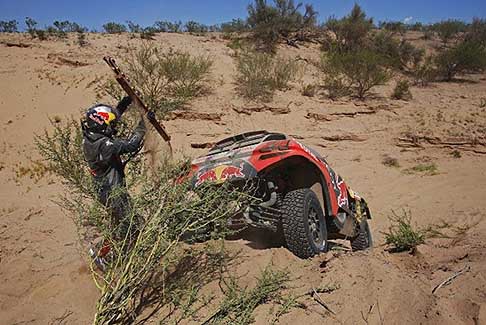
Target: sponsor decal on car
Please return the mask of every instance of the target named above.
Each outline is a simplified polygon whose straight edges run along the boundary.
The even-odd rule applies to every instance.
[[[195,186],[198,186],[203,183],[207,181],[217,183],[222,183],[227,180],[234,178],[243,178],[246,176],[243,172],[244,164],[241,162],[240,166],[228,165],[220,165],[213,168],[202,171],[197,174],[197,180]]]

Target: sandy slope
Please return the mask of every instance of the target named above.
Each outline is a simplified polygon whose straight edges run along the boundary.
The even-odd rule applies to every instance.
[[[198,155],[203,151],[190,149],[190,143],[212,141],[237,132],[259,129],[280,131],[293,135],[320,151],[344,178],[368,200],[374,215],[371,224],[376,245],[372,251],[356,253],[329,253],[310,260],[299,260],[282,247],[273,247],[269,242],[238,239],[227,241],[231,251],[241,251],[237,265],[231,269],[251,283],[260,270],[270,262],[291,272],[295,291],[302,294],[314,286],[333,285],[339,288],[321,297],[336,314],[332,316],[308,297],[304,300],[308,310],[295,309],[280,319],[281,324],[323,323],[364,324],[486,324],[486,200],[485,155],[462,150],[460,159],[451,155],[452,149],[432,146],[405,150],[396,146],[397,138],[408,132],[429,136],[485,138],[486,109],[479,107],[480,98],[486,97],[486,75],[468,76],[466,81],[413,89],[414,99],[409,102],[389,100],[391,85],[378,88],[378,96],[363,103],[350,101],[334,102],[316,97],[311,98],[300,96],[301,85],[316,79],[315,71],[309,66],[303,81],[296,82],[292,90],[278,93],[269,107],[290,107],[289,114],[274,114],[268,111],[249,114],[238,114],[233,108],[260,106],[253,103],[246,103],[236,96],[233,83],[234,65],[230,49],[218,38],[163,34],[157,37],[157,42],[165,47],[208,55],[214,59],[212,94],[192,102],[189,108],[195,112],[222,114],[221,121],[210,121],[175,119],[165,123],[180,154]],[[0,203],[0,324],[49,323],[88,324],[93,314],[97,293],[77,248],[75,230],[69,218],[51,200],[63,190],[46,177],[37,182],[27,176],[16,177],[19,166],[29,167],[38,158],[33,148],[33,135],[49,126],[48,117],[78,115],[81,109],[95,101],[94,79],[111,75],[100,58],[105,54],[120,55],[128,44],[141,44],[127,36],[89,35],[90,47],[80,49],[70,41],[41,43],[14,35],[0,35],[0,41],[29,43],[30,48],[0,46]],[[394,255],[384,252],[382,231],[387,229],[391,210],[409,209],[418,225],[424,226],[445,221],[455,227],[464,227],[460,235],[447,228],[450,239],[435,239],[420,247],[417,255],[402,254]],[[406,174],[404,170],[421,162],[435,162],[438,167],[438,175]],[[361,111],[372,108],[376,113],[351,117],[335,116],[329,121],[307,118],[308,113],[326,114]],[[284,55],[313,59],[318,57],[317,47],[282,49]],[[439,282],[467,266],[471,269],[433,295],[431,291]],[[271,305],[257,309],[257,324],[267,324]],[[385,167],[381,162],[385,154],[399,159],[400,168]],[[352,135],[360,141],[327,141],[322,137]],[[87,65],[71,66],[64,59],[78,61]]]

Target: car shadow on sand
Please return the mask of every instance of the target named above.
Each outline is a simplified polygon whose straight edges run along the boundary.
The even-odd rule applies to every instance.
[[[259,250],[263,250],[267,249],[285,247],[285,241],[282,235],[278,233],[269,230],[256,228],[248,227],[232,235],[225,238],[230,241],[243,241],[245,245],[251,248]],[[350,249],[349,245],[346,245],[345,241],[341,240],[329,240],[328,245],[328,251],[349,251]]]

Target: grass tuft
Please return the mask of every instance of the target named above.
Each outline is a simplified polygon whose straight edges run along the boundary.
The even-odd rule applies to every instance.
[[[391,224],[387,232],[384,232],[385,238],[385,244],[390,246],[390,251],[394,252],[411,251],[415,250],[417,246],[425,242],[426,234],[425,230],[417,229],[411,224],[411,213],[404,210],[401,215],[400,215],[392,211],[393,215],[389,217]]]

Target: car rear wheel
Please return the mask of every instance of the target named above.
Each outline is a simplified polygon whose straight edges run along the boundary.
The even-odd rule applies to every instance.
[[[305,188],[292,191],[286,194],[281,205],[282,215],[282,228],[287,247],[292,253],[301,258],[308,258],[327,250],[327,229],[324,215],[316,194],[311,189]]]

